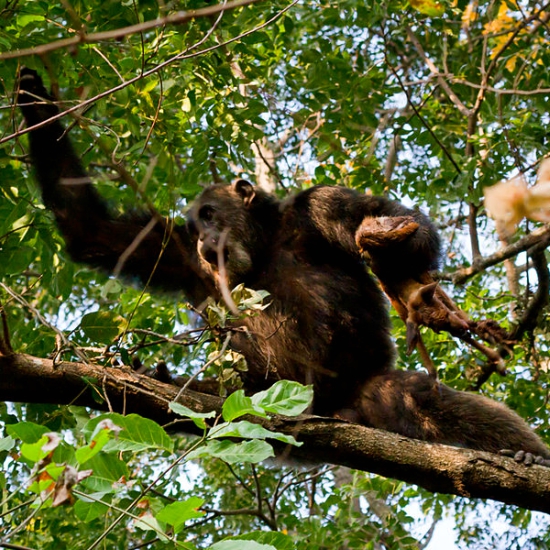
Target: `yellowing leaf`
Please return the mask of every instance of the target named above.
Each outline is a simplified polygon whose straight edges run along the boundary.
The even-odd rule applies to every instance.
[[[478,3],[477,0],[472,0],[467,6],[464,11],[462,15],[462,23],[464,27],[468,27],[470,24],[476,20],[478,15],[477,12]]]
[[[518,58],[515,54],[514,56],[511,56],[506,62],[505,66],[508,71],[513,72],[516,66],[516,63]]]
[[[498,33],[507,30],[514,24],[514,20],[508,13],[508,8],[505,2],[502,2],[499,8],[497,16],[491,21],[484,26],[484,34],[489,34]]]
[[[412,7],[421,13],[431,16],[441,16],[445,12],[445,8],[443,3],[436,0],[409,0]]]

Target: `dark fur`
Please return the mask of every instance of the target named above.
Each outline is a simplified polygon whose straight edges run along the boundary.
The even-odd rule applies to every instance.
[[[550,457],[550,452],[519,416],[503,406],[488,399],[447,388],[422,373],[397,371],[393,367],[395,351],[391,340],[386,301],[373,277],[368,273],[355,241],[355,234],[365,216],[413,216],[420,227],[412,237],[386,251],[379,251],[375,259],[378,273],[386,282],[414,277],[437,266],[440,241],[432,224],[424,215],[384,198],[366,196],[342,187],[313,187],[283,202],[243,181],[231,186],[213,186],[205,190],[190,208],[186,225],[173,227],[171,231],[158,222],[122,266],[122,274],[164,289],[181,291],[197,307],[210,295],[219,300],[218,249],[225,230],[229,229],[222,254],[230,288],[237,283],[271,292],[271,304],[265,311],[244,321],[248,330],[234,334],[230,345],[245,356],[249,366],[243,383],[249,392],[261,391],[280,378],[313,384],[315,392],[314,412],[323,415],[340,415],[363,424],[396,432],[410,437],[491,451],[510,448]],[[89,182],[82,181],[87,176],[58,121],[30,133],[31,154],[46,206],[53,211],[73,259],[111,272],[126,249],[150,220],[149,216],[114,216]],[[28,125],[43,121],[59,111],[53,104],[37,104],[31,94],[50,99],[35,71],[22,69],[19,102]]]

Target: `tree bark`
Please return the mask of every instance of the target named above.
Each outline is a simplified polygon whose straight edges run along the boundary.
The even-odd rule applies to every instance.
[[[491,499],[529,509],[550,513],[550,468],[534,465],[528,467],[509,458],[489,453],[423,442],[387,432],[328,418],[305,416],[292,419],[276,416],[268,420],[253,418],[249,419],[274,430],[291,434],[303,443],[302,447],[279,446],[275,448],[281,457],[308,462],[337,464],[390,477],[418,485],[431,491],[475,498]],[[163,425],[169,424],[169,430],[194,434],[197,430],[192,422],[178,419],[169,411],[168,403],[176,398],[179,388],[136,373],[128,368],[112,368],[83,363],[65,362],[54,365],[52,360],[20,354],[0,356],[0,400],[31,403],[72,404],[86,406],[96,410],[139,414]],[[223,400],[214,396],[186,390],[177,401],[198,412],[215,411],[220,412]]]

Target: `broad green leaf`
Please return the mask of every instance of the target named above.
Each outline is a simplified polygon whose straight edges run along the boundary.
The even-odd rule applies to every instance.
[[[44,20],[44,16],[39,15],[35,14],[21,14],[17,19],[17,23],[20,27],[24,27],[30,23],[35,22],[43,21]]]
[[[135,527],[140,529],[144,531],[154,531],[161,540],[166,542],[168,538],[162,527],[149,510],[139,517],[139,519],[135,519],[133,523]]]
[[[80,327],[86,336],[91,340],[95,342],[106,343],[111,343],[120,333],[126,326],[125,320],[120,316],[116,315],[109,311],[101,310],[84,315],[80,323]]]
[[[130,475],[127,463],[120,459],[113,453],[107,453],[103,452],[94,456],[86,462],[86,468],[93,470],[93,475],[85,480],[83,484],[92,491],[105,494],[116,492],[114,485],[115,482],[123,482],[129,479]]]
[[[6,428],[7,433],[16,439],[20,439],[23,443],[34,443],[46,433],[49,431],[46,427],[30,422],[18,422],[20,423],[7,425]]]
[[[110,295],[119,295],[123,291],[123,287],[120,281],[113,279],[109,279],[103,286],[101,290],[101,296],[106,299]]]
[[[277,432],[273,432],[257,424],[246,421],[240,421],[238,422],[222,424],[212,429],[208,435],[208,439],[227,437],[239,437],[247,439],[275,439],[291,445],[300,446],[303,444],[297,442],[294,437]]]
[[[228,396],[223,405],[222,412],[222,416],[226,422],[230,422],[237,418],[247,414],[252,414],[258,416],[267,417],[260,407],[255,407],[251,398],[245,395],[243,390],[237,390]]]
[[[0,438],[0,452],[3,451],[8,451],[12,449],[15,445],[15,439],[10,436]]]
[[[81,464],[83,464],[94,456],[103,449],[112,436],[111,432],[108,428],[104,428],[96,433],[91,442],[87,445],[76,450],[75,455],[77,461]]]
[[[97,426],[102,420],[107,419],[111,420],[114,424],[122,428],[116,439],[112,439],[105,445],[104,452],[115,451],[140,451],[148,449],[156,449],[165,450],[171,452],[173,449],[173,441],[168,435],[164,429],[152,420],[144,418],[136,414],[132,414],[125,416],[115,413],[108,413],[99,416],[91,420],[84,428],[84,433],[88,441],[94,432]]]
[[[171,525],[176,533],[180,532],[187,520],[199,518],[204,516],[204,512],[198,509],[205,503],[204,499],[197,497],[192,497],[184,501],[175,502],[168,505],[156,514],[156,518],[160,521]]]
[[[274,452],[271,446],[264,441],[255,440],[236,443],[227,440],[221,441],[214,440],[207,442],[207,444],[194,451],[188,456],[189,460],[197,458],[203,458],[208,457],[219,458],[230,464],[241,463],[258,463],[269,458],[274,456]]]
[[[262,408],[268,412],[289,416],[296,416],[302,413],[311,403],[313,399],[313,388],[310,386],[304,386],[296,382],[286,380],[282,380],[277,382],[267,390],[258,393],[252,396],[252,401],[254,405]]]
[[[36,443],[22,443],[20,450],[22,457],[34,463],[38,462],[56,449],[61,440],[57,434],[48,434],[43,435]]]
[[[83,522],[91,522],[97,518],[103,516],[107,513],[109,509],[108,505],[101,502],[93,501],[86,501],[79,498],[75,503],[73,508],[76,516]]]

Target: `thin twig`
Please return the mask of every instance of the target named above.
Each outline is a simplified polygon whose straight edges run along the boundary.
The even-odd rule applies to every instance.
[[[425,127],[437,144],[456,170],[459,175],[462,171],[448,150],[422,116],[417,108],[413,103],[411,95],[404,85],[396,69],[391,64],[386,53],[385,54],[385,58],[386,64],[396,79],[399,86],[405,95],[408,103],[424,127]],[[385,28],[383,30],[383,39],[386,46],[385,51],[387,51],[388,43],[387,37]]]
[[[548,240],[539,244],[529,254],[531,258],[538,277],[538,288],[519,321],[509,334],[509,339],[513,341],[517,341],[521,339],[526,332],[530,332],[536,327],[538,319],[544,307],[548,304],[550,288],[550,275],[545,256],[545,249],[548,244]],[[496,364],[489,362],[482,366],[481,373],[473,385],[474,389],[479,390],[497,368]],[[501,347],[498,352],[503,359],[510,354],[507,348]]]
[[[112,521],[109,524],[109,525],[86,550],[93,550],[98,547],[101,543],[118,525],[130,512],[137,504],[148,492],[152,488],[171,471],[182,462],[186,460],[188,454],[194,450],[203,443],[203,439],[201,437],[192,445],[179,457],[163,470],[144,488],[140,492],[125,509],[122,509],[121,513]],[[92,498],[89,494],[84,496]]]
[[[430,60],[416,36],[408,25],[405,28],[405,29],[409,38],[414,46],[417,52],[422,58],[424,60],[430,71],[437,79],[438,83],[445,92],[451,101],[457,108],[461,114],[467,117],[470,115],[470,110],[464,104],[450,87],[448,83],[432,61]]]
[[[4,283],[0,283],[0,287],[18,303],[29,310],[41,324],[48,328],[55,333],[56,337],[59,338],[63,345],[69,348],[73,351],[80,361],[88,365],[89,360],[83,352],[70,342],[63,332],[53,325],[35,308],[22,296],[16,292]]]
[[[218,354],[211,359],[198,371],[188,379],[178,392],[174,400],[177,402],[179,398],[185,391],[196,377],[200,374],[206,371],[207,368],[221,358],[225,352],[230,342],[231,336],[232,336],[231,332],[228,332],[220,350]]]
[[[154,228],[158,221],[155,217],[152,217],[148,223],[141,229],[133,240],[119,257],[116,265],[113,271],[113,276],[118,278],[126,262],[147,236]]]
[[[515,340],[521,338],[524,333],[531,331],[537,326],[537,321],[543,308],[548,304],[550,287],[550,277],[544,249],[547,242],[542,246],[538,246],[535,250],[531,251],[529,255],[533,263],[533,266],[537,274],[538,282],[537,290],[518,323],[511,332],[510,338]]]

